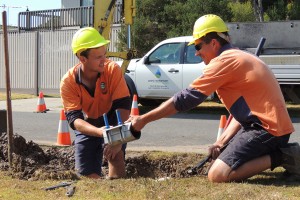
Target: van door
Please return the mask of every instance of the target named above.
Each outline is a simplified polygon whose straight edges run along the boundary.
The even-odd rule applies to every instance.
[[[145,59],[143,64],[136,67],[136,86],[139,92],[139,97],[148,97],[167,98],[173,96],[174,94],[182,89],[182,62],[180,62],[182,56],[181,52],[183,47],[185,43],[167,43],[160,46],[153,51]]]
[[[188,46],[186,44],[185,49],[184,57],[183,72],[183,86],[181,87],[185,88],[189,86],[195,79],[201,76],[202,76],[203,72],[203,67],[204,69],[205,65],[203,61],[200,56],[195,56],[196,51],[194,45]]]
[[[183,80],[183,88],[187,88],[194,80],[202,76],[204,67],[206,66],[201,57],[197,56],[195,56],[196,51],[194,45],[188,46],[187,45],[185,46],[184,61],[182,71],[183,77],[182,82]],[[206,99],[210,100],[214,98],[214,93],[213,93]]]

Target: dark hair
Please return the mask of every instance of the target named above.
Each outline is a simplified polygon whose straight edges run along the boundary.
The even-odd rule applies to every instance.
[[[80,53],[80,56],[84,56],[84,57],[88,58],[89,53],[90,49],[87,49],[83,51]]]
[[[202,39],[206,44],[210,43],[212,39],[216,39],[220,44],[222,46],[223,46],[229,43],[228,41],[227,41],[223,38],[218,35],[217,32],[211,32],[202,37]],[[228,32],[221,32],[225,35],[229,37],[229,36]]]

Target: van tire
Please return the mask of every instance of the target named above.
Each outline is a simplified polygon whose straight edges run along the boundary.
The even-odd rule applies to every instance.
[[[135,94],[138,95],[137,92],[135,85],[132,79],[126,74],[124,75],[126,83],[130,93],[130,96],[131,100],[133,99],[133,95]]]

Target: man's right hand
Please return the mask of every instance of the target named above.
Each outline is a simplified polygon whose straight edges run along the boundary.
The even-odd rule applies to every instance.
[[[130,116],[128,120],[124,123],[131,122],[132,127],[134,130],[135,131],[141,131],[141,130],[145,125],[145,124],[142,119],[141,116]]]
[[[211,146],[209,146],[209,155],[211,155],[213,160],[214,160],[220,155],[221,151],[220,149],[222,148],[218,145],[214,144]]]

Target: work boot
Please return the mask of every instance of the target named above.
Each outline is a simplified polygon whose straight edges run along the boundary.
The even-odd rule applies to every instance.
[[[282,166],[286,169],[288,173],[300,175],[300,147],[298,143],[296,142],[294,143],[288,143],[288,146],[280,149],[282,153],[283,161]]]

